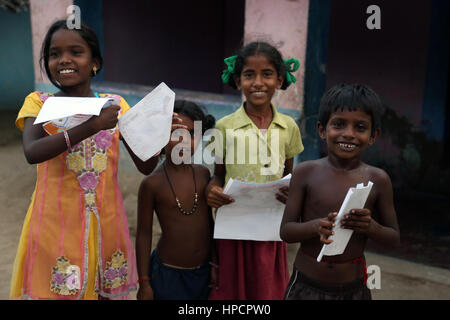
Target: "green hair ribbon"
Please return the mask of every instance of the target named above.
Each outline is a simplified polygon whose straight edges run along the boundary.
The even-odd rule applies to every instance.
[[[229,81],[231,76],[235,73],[235,64],[237,57],[237,55],[234,55],[224,59],[225,64],[227,65],[227,69],[223,70],[222,76],[222,82],[226,84],[228,84]]]
[[[291,73],[292,72],[294,72],[298,70],[300,66],[300,62],[295,58],[290,58],[292,59],[288,59],[284,60],[285,65],[287,70],[286,71],[286,77],[285,82],[286,80],[288,87],[291,83],[295,83],[296,81],[295,75],[294,77]]]

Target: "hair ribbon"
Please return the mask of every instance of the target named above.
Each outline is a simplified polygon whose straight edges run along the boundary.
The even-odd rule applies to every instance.
[[[292,59],[288,59],[284,60],[284,63],[286,67],[286,77],[285,81],[287,82],[288,86],[292,83],[295,83],[296,81],[296,77],[290,72],[294,72],[298,70],[300,66],[300,64],[299,60],[295,58],[290,58]]]
[[[226,84],[228,83],[230,78],[235,72],[235,65],[237,57],[237,55],[234,55],[224,59],[225,64],[227,65],[227,69],[223,70],[222,77],[222,82]]]

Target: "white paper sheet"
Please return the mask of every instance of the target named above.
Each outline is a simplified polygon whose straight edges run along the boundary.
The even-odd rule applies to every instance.
[[[219,239],[234,239],[264,241],[281,241],[279,235],[279,231],[285,205],[274,198],[280,187],[289,186],[291,173],[282,179],[262,184],[247,183],[236,180],[230,178],[223,192],[234,198],[235,202],[224,206],[218,209],[215,222],[214,238]]]
[[[72,116],[77,115],[99,115],[102,107],[112,104],[110,103],[111,98],[83,97],[49,97],[43,105],[34,123],[35,124],[46,122],[51,120],[60,119]]]
[[[320,262],[323,256],[324,255],[329,256],[338,255],[343,253],[353,233],[353,230],[347,229],[342,229],[340,226],[340,222],[345,214],[347,214],[353,209],[360,209],[364,208],[365,203],[373,185],[373,184],[370,180],[367,186],[364,186],[363,183],[357,185],[356,188],[349,188],[346,196],[335,220],[335,228],[332,230],[336,233],[327,239],[334,241],[328,245],[324,244],[316,260]]]
[[[154,155],[168,143],[170,138],[173,110],[175,99],[175,94],[165,83],[161,83],[134,106],[119,119],[119,129],[124,139],[132,150],[142,161],[146,161]]]

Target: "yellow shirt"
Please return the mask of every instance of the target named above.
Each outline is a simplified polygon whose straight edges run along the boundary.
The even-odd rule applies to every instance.
[[[221,142],[217,140],[214,152],[218,158],[224,159],[226,170],[225,185],[230,178],[240,180],[245,182],[264,183],[282,178],[285,160],[293,157],[304,150],[299,129],[294,120],[289,116],[277,112],[276,108],[272,104],[273,118],[267,130],[260,130],[248,116],[242,104],[238,110],[231,114],[222,118],[216,123],[216,127],[222,135]],[[208,147],[211,149],[215,145],[212,140]]]

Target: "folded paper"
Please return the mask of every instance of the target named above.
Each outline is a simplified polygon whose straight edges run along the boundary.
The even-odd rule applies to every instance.
[[[161,83],[134,106],[119,119],[119,129],[124,139],[132,150],[142,161],[146,161],[153,156],[169,142],[171,131],[172,118],[175,99],[175,94],[165,83]]]
[[[344,215],[349,213],[353,209],[360,209],[364,208],[365,203],[373,185],[372,181],[369,181],[367,186],[364,186],[363,183],[358,184],[355,189],[350,187],[335,220],[336,227],[333,228],[334,234],[327,239],[334,241],[329,244],[324,244],[316,260],[320,262],[323,256],[324,255],[329,256],[338,255],[343,253],[354,231],[350,229],[344,229],[340,227],[340,221],[343,219]]]
[[[280,227],[285,205],[276,199],[276,195],[281,187],[289,186],[291,175],[291,174],[279,180],[261,184],[247,183],[230,178],[223,192],[230,196],[235,200],[233,203],[220,207],[217,212],[215,223],[214,238],[219,239],[234,239],[245,240],[268,241],[281,241],[279,234]]]

